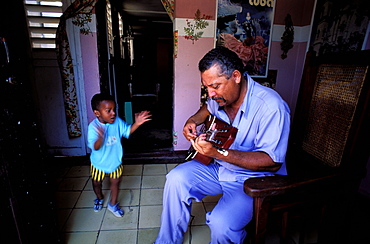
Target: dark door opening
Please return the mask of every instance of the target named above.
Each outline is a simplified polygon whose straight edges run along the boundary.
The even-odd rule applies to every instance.
[[[152,120],[144,124],[135,131],[129,140],[125,140],[124,144],[126,152],[142,152],[164,150],[172,150],[172,130],[173,113],[172,109],[173,93],[172,86],[173,88],[173,64],[172,53],[173,43],[172,38],[160,38],[145,36],[134,37],[134,56],[133,65],[131,66],[130,81],[128,85],[130,96],[129,103],[131,101],[133,118],[135,113],[145,110],[151,111],[152,116]]]
[[[109,0],[111,2],[99,1],[96,6],[98,33],[100,80],[102,92],[108,92],[116,98],[118,116],[130,123],[134,120],[135,113],[145,110],[151,111],[152,120],[142,125],[133,133],[129,139],[123,139],[123,143],[126,153],[141,153],[157,151],[172,151],[173,110],[173,24],[160,1],[154,1],[150,4],[146,1],[118,0]]]

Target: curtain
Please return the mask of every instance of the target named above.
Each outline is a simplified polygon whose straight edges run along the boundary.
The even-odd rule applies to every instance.
[[[164,7],[172,21],[173,21],[174,15],[173,17],[174,13],[174,4],[175,0],[161,0],[162,3]]]
[[[81,127],[80,114],[78,106],[77,94],[73,68],[72,59],[68,38],[66,28],[66,23],[67,19],[74,18],[84,14],[91,14],[92,11],[95,5],[98,0],[75,0],[64,12],[60,18],[60,22],[56,34],[56,43],[57,59],[61,74],[65,109],[67,126],[68,134],[70,138],[73,138],[81,136]]]

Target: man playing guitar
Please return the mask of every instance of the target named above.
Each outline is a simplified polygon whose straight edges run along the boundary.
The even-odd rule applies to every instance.
[[[206,221],[211,231],[211,243],[243,243],[247,233],[245,227],[252,218],[253,208],[253,199],[244,193],[243,184],[246,179],[259,176],[268,176],[276,174],[286,174],[285,159],[290,126],[290,119],[289,108],[277,92],[254,81],[248,74],[243,72],[243,64],[239,57],[232,51],[223,47],[217,47],[206,54],[199,62],[202,83],[208,90],[209,100],[197,112],[186,121],[183,131],[184,136],[191,141],[193,148],[199,153],[214,159],[207,165],[194,160],[189,161],[175,167],[167,176],[163,197],[163,207],[160,230],[155,243],[182,243],[184,234],[187,229],[190,216],[192,201],[201,201],[205,196],[223,194],[213,210],[206,215]],[[208,141],[205,133],[198,135],[197,126],[203,123],[210,114],[238,129],[235,139],[229,148],[221,150]]]

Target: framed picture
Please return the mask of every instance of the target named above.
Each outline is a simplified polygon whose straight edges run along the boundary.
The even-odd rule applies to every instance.
[[[332,0],[317,0],[310,43],[310,49],[314,51],[318,57],[319,56],[328,53],[355,51],[359,51],[364,49],[365,40],[367,40],[369,33],[369,27],[370,13],[369,15],[370,4],[370,0],[357,0],[359,1],[347,0],[338,1]]]
[[[255,77],[268,77],[269,50],[271,39],[272,27],[274,15],[274,0],[218,0],[218,11],[217,16],[216,39],[217,37],[216,45],[223,46],[237,53],[239,57],[243,60],[244,65],[250,76]]]

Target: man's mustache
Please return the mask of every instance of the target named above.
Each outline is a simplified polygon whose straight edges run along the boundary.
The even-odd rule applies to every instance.
[[[212,100],[223,100],[225,102],[227,101],[222,97],[212,97]]]

